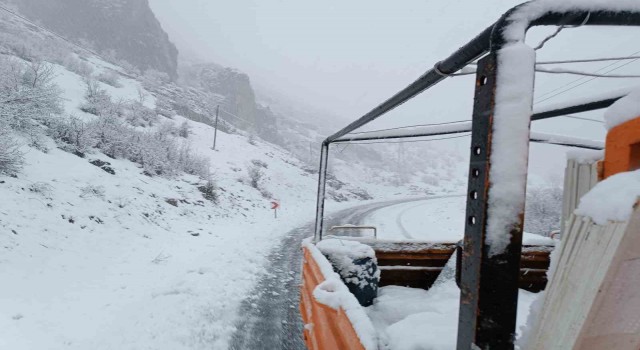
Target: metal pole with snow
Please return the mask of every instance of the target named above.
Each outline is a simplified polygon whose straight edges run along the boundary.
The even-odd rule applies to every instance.
[[[214,137],[212,150],[216,150],[217,134],[218,129],[219,111],[219,105],[217,105],[216,109],[216,113],[214,127]]]

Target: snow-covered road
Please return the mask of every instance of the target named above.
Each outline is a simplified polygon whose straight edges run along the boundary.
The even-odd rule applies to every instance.
[[[302,324],[299,313],[299,283],[301,263],[301,240],[311,235],[314,229],[311,223],[290,231],[279,246],[269,255],[268,273],[261,279],[256,288],[244,302],[239,313],[241,320],[236,326],[238,330],[232,338],[230,348],[235,350],[246,349],[306,349],[302,340]],[[423,207],[436,200],[458,199],[459,196],[439,196],[424,198],[396,200],[362,205],[340,211],[326,218],[325,227],[343,224],[371,224],[374,217],[377,224],[385,223],[389,228],[391,223],[400,222],[410,226],[414,215],[421,212],[418,208],[426,209]]]
[[[411,239],[435,241],[456,241],[461,239],[464,229],[465,195],[445,195],[428,197],[387,206],[369,213],[361,220],[369,225],[375,225],[378,229],[378,238],[383,239]]]

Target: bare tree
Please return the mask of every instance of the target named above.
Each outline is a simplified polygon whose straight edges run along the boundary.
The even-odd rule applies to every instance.
[[[11,175],[18,173],[22,168],[24,160],[24,156],[20,148],[19,142],[12,136],[10,131],[7,126],[0,125],[0,174]]]

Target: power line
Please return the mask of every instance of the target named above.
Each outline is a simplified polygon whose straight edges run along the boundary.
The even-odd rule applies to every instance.
[[[598,78],[640,78],[640,75],[630,75],[608,74],[600,74],[587,72],[568,69],[555,69],[535,68],[536,72],[546,73],[553,74],[569,74],[587,76]]]
[[[247,123],[251,125],[253,125],[255,124],[251,122],[240,117],[221,108],[220,111],[221,112],[226,113],[228,115],[238,119]]]
[[[535,104],[545,101],[567,92],[585,84],[598,78],[594,77],[585,80],[585,78],[581,77],[570,82],[545,93],[540,96],[541,100],[536,101]],[[603,73],[609,73],[623,67],[640,59],[640,58],[636,58],[619,66],[611,69]],[[605,66],[595,71],[596,72],[600,72],[610,67],[614,66],[621,61],[616,61]],[[640,51],[636,51],[629,56],[638,55]],[[574,83],[582,81],[583,79],[584,81],[576,85],[572,86]],[[548,95],[560,90],[561,91],[550,96]],[[549,97],[542,98],[546,96]]]
[[[619,61],[635,59],[640,59],[640,56],[635,56],[631,55],[633,56],[619,57],[600,58],[586,59],[575,59],[569,60],[547,61],[542,61],[536,62],[536,65],[561,64],[574,63],[591,63],[596,62],[615,61]]]
[[[572,115],[567,115],[563,116],[560,117],[563,117],[573,119],[588,121],[599,123],[604,123],[603,121],[599,120],[582,117],[580,117]]]

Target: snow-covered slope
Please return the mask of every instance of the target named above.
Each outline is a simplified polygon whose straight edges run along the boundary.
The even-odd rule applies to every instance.
[[[236,307],[263,270],[264,257],[288,229],[311,218],[315,179],[284,151],[265,143],[250,144],[244,136],[219,133],[218,151],[210,150],[213,128],[189,121],[192,127],[189,141],[193,151],[210,159],[220,196],[217,204],[205,199],[198,189],[204,181],[190,174],[171,179],[146,176],[138,165],[126,160],[112,159],[97,151],[82,158],[58,149],[50,139],[47,154],[25,146],[25,166],[17,178],[0,176],[0,192],[5,204],[0,207],[0,275],[5,283],[0,291],[0,349],[68,348],[177,349],[183,348],[222,347],[233,328]],[[81,102],[83,84],[80,77],[57,66],[56,82],[63,88],[66,111],[85,118],[93,118],[76,109]],[[253,160],[266,165],[264,187],[283,204],[277,220],[269,208],[270,200],[248,184],[247,169]],[[123,88],[109,90],[115,96],[130,97],[136,93],[137,81],[122,79]],[[116,174],[111,174],[92,164],[103,160]],[[177,115],[173,121],[178,126],[184,119]]]
[[[49,137],[43,135],[39,149],[28,146],[28,135],[16,132],[16,137],[23,141],[24,167],[15,177],[0,175],[0,280],[4,281],[0,296],[0,349],[182,349],[225,348],[237,317],[237,307],[264,271],[265,257],[289,229],[313,219],[316,176],[289,152],[260,140],[251,140],[242,132],[231,134],[219,131],[216,151],[211,149],[214,131],[210,126],[176,116],[171,119],[162,117],[152,127],[130,126],[134,131],[151,132],[170,122],[177,128],[186,121],[191,131],[187,138],[173,137],[178,143],[188,142],[192,153],[209,160],[218,195],[217,201],[208,200],[199,189],[207,182],[195,175],[147,176],[140,165],[124,159],[112,159],[97,149],[89,150],[83,157],[64,151]],[[93,77],[111,70],[119,75],[119,87],[98,83],[116,101],[142,100],[146,107],[153,108],[156,98],[142,84],[120,68],[85,53],[81,55],[68,51],[69,57],[90,67]],[[80,111],[86,90],[85,77],[64,66],[52,63],[55,76],[53,82],[61,88],[64,113],[59,118],[72,114],[85,123],[100,117]],[[248,172],[256,167],[262,175],[257,189],[252,186]],[[4,21],[14,32],[6,35],[25,33],[25,23]],[[34,31],[25,43],[39,37],[53,50],[52,37]],[[269,205],[273,199],[282,205],[276,219]],[[3,50],[15,62],[27,63],[9,50]],[[334,188],[336,193],[349,198],[349,190]]]

